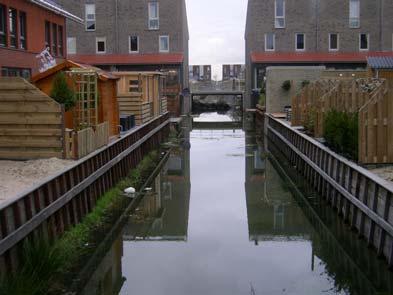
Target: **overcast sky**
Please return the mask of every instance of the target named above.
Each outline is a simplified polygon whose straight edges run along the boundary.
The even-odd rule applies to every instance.
[[[217,79],[221,77],[221,64],[244,63],[245,53],[244,35],[247,5],[247,0],[186,0],[187,6],[189,32],[190,34],[189,50],[190,54],[190,65],[197,64],[211,64],[213,67],[213,76],[218,75]]]

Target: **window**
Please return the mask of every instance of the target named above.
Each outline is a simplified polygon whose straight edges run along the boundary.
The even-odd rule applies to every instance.
[[[76,38],[74,37],[68,37],[67,40],[67,53],[70,54],[76,54]]]
[[[96,21],[95,8],[95,4],[86,4],[85,7],[85,13],[86,27],[86,31],[95,31],[96,27]]]
[[[47,20],[45,23],[45,47],[50,49],[51,40],[50,29],[50,24]]]
[[[5,6],[0,4],[0,46],[7,46],[7,26],[6,21],[7,17],[6,12],[6,8]]]
[[[360,34],[359,37],[359,49],[362,50],[368,50],[369,48],[369,34]]]
[[[18,68],[2,67],[1,72],[1,76],[10,77],[22,77],[26,79],[30,79],[31,75],[31,70],[29,69],[22,68]]]
[[[149,21],[148,25],[150,30],[155,30],[159,29],[159,6],[158,2],[149,2],[148,5],[148,13]]]
[[[130,36],[130,38],[129,43],[130,41],[129,47],[130,45],[129,50],[130,52],[135,53],[139,52],[139,37],[137,36]]]
[[[22,12],[19,13],[20,33],[20,48],[23,49],[27,49],[26,34],[26,13]]]
[[[329,34],[329,50],[332,51],[338,51],[339,49],[339,39],[338,34],[332,33],[334,34]]]
[[[57,26],[56,24],[52,24],[52,53],[55,57],[56,56],[58,55],[58,41],[57,30]]]
[[[276,0],[275,3],[275,28],[285,28],[285,0]]]
[[[265,51],[274,51],[275,49],[275,34],[273,33],[268,33],[266,34],[265,35]]]
[[[162,52],[169,52],[169,36],[159,36],[159,51]]]
[[[297,33],[295,39],[296,43],[295,47],[297,51],[304,51],[306,47],[305,46],[305,34],[301,33],[298,34]]]
[[[359,28],[360,26],[360,0],[348,0],[350,1],[349,10],[349,27],[352,28]]]
[[[9,26],[10,42],[10,46],[13,47],[17,47],[17,12],[15,9],[11,8],[9,10]]]
[[[106,37],[97,37],[96,40],[96,52],[99,53],[106,53]]]
[[[58,26],[58,39],[59,37],[58,44],[58,48],[59,56],[64,56],[64,48],[63,43],[64,39],[62,38],[64,38],[63,33],[63,28],[62,26]]]

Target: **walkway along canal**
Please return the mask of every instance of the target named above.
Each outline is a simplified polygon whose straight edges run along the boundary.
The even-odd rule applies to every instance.
[[[130,215],[126,224],[112,232],[104,239],[105,247],[101,247],[88,265],[92,265],[88,280],[81,289],[80,294],[254,294],[393,294],[393,278],[384,261],[377,258],[376,253],[368,248],[366,242],[358,238],[325,202],[283,158],[271,156],[266,149],[267,141],[261,136],[262,130],[248,129],[245,121],[243,129],[220,128],[223,124],[217,124],[218,129],[194,129],[189,133],[186,128],[180,150],[175,148],[160,172],[155,176],[137,209]],[[201,114],[195,121],[230,120],[229,116],[214,114]]]

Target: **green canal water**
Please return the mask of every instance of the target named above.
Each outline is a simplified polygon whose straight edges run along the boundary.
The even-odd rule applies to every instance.
[[[393,277],[382,260],[377,259],[373,251],[367,248],[364,241],[358,238],[336,215],[277,154],[274,158],[266,151],[275,149],[262,136],[262,130],[245,127],[254,125],[253,118],[246,118],[242,129],[195,129],[190,132],[185,128],[181,148],[173,151],[163,169],[155,178],[135,212],[130,215],[124,227],[111,237],[106,253],[100,254],[93,273],[81,294],[103,294],[142,295],[169,294],[173,295],[234,294],[268,295],[273,294],[349,294],[354,295],[393,294]],[[230,116],[214,114],[202,114],[193,120],[201,122],[230,121]],[[225,125],[217,123],[218,128]]]

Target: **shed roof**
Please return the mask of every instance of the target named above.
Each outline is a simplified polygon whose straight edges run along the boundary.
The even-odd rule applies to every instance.
[[[85,63],[93,65],[143,65],[166,64],[181,64],[184,59],[184,55],[181,53],[160,53],[156,54],[106,54],[98,55],[100,54],[88,55],[68,55],[68,58],[81,63]]]
[[[60,15],[61,15],[69,19],[79,23],[84,23],[84,20],[72,14],[64,9],[59,5],[53,1],[49,0],[28,0],[28,1],[48,10]]]
[[[369,56],[393,56],[393,52],[251,52],[251,59],[253,63],[366,63]]]
[[[47,70],[32,77],[31,80],[34,83],[38,81],[56,73],[63,70],[71,68],[76,68],[89,69],[95,71],[98,75],[99,79],[103,81],[110,80],[117,80],[120,78],[116,76],[99,68],[84,64],[77,63],[69,60],[67,60]]]
[[[385,57],[376,57],[372,56],[374,57],[368,57],[367,59],[368,66],[374,69],[393,69],[393,56]]]

